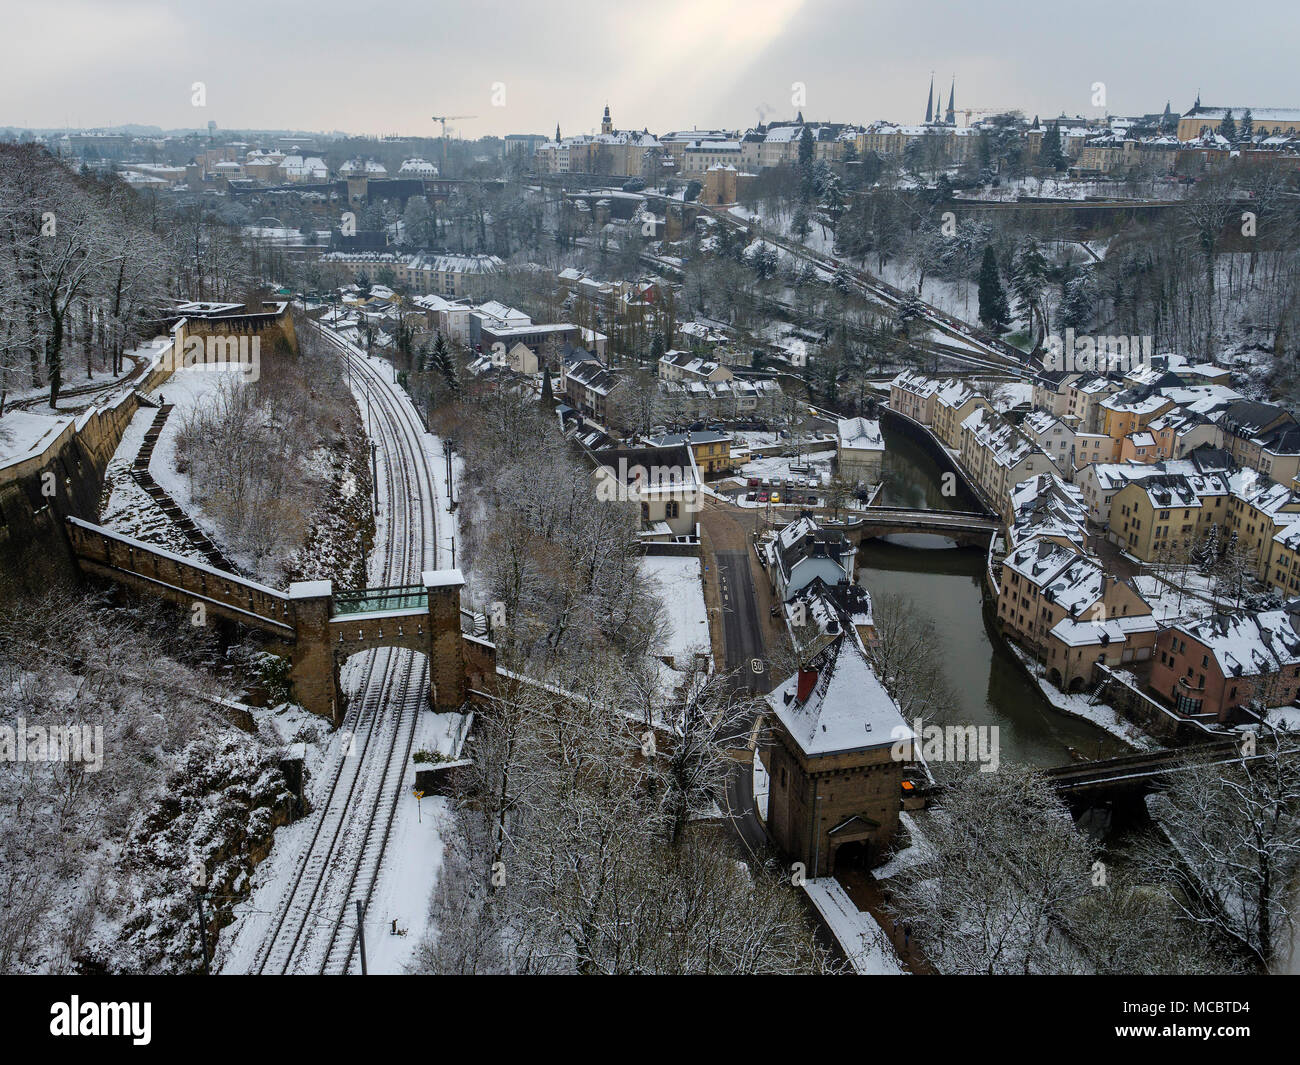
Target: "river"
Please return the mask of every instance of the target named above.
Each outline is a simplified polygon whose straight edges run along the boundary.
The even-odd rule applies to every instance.
[[[939,536],[910,536],[868,541],[858,551],[858,579],[878,600],[894,592],[909,598],[919,613],[933,622],[939,639],[933,660],[954,691],[958,705],[949,723],[999,726],[1000,757],[1005,761],[1049,766],[1069,763],[1072,747],[1090,759],[1122,753],[1128,748],[1104,730],[1051,706],[999,636],[990,630],[984,607],[984,551],[957,547]],[[885,427],[886,454],[881,504],[930,509],[971,509],[973,501],[962,492],[952,499],[941,494],[941,470],[932,456],[918,443]]]

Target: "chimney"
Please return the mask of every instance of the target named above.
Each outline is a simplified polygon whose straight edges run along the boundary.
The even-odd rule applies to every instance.
[[[819,674],[815,668],[808,668],[802,667],[799,669],[796,696],[798,702],[805,703],[811,694],[816,684]]]

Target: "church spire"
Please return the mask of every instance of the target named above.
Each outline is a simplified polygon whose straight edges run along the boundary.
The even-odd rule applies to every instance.
[[[927,101],[925,120],[927,124],[933,121],[934,78],[932,73],[930,85]]]
[[[955,74],[952,81],[948,103],[944,121],[949,125],[955,125]]]
[[[608,104],[606,104],[604,110],[601,127],[602,134],[609,134],[613,132],[612,121]]]
[[[558,122],[557,123],[555,137],[555,143],[559,144],[561,140],[560,126]]]

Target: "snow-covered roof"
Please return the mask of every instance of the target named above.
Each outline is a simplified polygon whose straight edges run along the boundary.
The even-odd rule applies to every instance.
[[[885,451],[885,445],[878,421],[865,419],[863,416],[845,419],[839,419],[837,423],[839,442],[842,447],[856,450]]]
[[[896,705],[854,642],[841,635],[809,663],[816,672],[815,682],[803,702],[798,699],[801,673],[797,672],[767,696],[767,700],[779,720],[806,756],[815,756],[889,746],[915,738]]]

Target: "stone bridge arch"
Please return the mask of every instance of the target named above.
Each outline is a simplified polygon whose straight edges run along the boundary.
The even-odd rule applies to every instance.
[[[461,626],[460,592],[465,580],[459,570],[425,570],[420,584],[382,587],[334,593],[329,581],[305,582],[291,585],[289,595],[294,607],[297,638],[290,671],[299,701],[308,709],[329,706],[329,714],[336,723],[342,720],[346,700],[340,681],[341,665],[353,655],[386,647],[410,650],[425,655],[429,663],[429,703],[438,711],[459,710],[467,698],[466,664]]]
[[[308,711],[341,723],[346,707],[338,676],[341,663],[354,654],[384,647],[404,648],[424,654],[429,662],[429,700],[437,712],[459,710],[470,694],[470,676],[476,689],[489,688],[495,671],[495,649],[490,640],[462,632],[461,590],[465,582],[459,569],[424,571],[418,584],[335,593],[331,581],[294,582],[285,593],[100,526],[69,517],[67,524],[70,543],[81,570],[191,609],[201,604],[205,612],[256,629],[271,639],[268,651],[288,657],[295,699]]]

